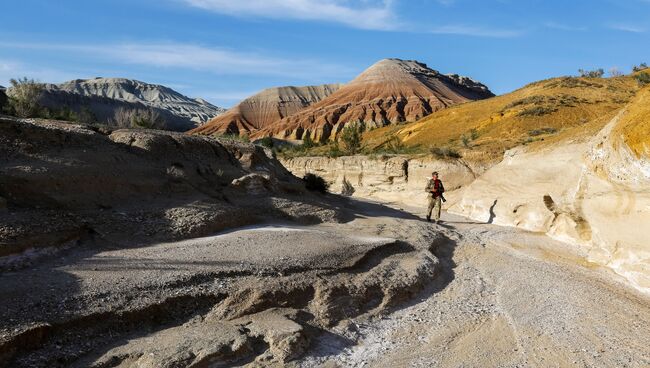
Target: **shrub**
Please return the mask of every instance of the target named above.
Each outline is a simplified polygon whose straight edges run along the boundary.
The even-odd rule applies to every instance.
[[[273,148],[274,144],[274,142],[272,138],[267,136],[261,139],[260,139],[258,143],[263,146],[269,148]]]
[[[315,145],[315,144],[311,137],[308,133],[305,133],[303,139],[302,148],[305,149],[310,149],[314,147]]]
[[[338,144],[338,142],[334,142],[331,146],[330,144],[329,151],[327,152],[327,156],[333,158],[343,156],[343,153]]]
[[[470,138],[470,137],[464,135],[461,137],[461,141],[464,147],[469,148]]]
[[[476,129],[471,129],[470,132],[470,136],[472,140],[475,140],[480,136],[478,130]]]
[[[329,184],[321,177],[317,175],[312,173],[308,173],[302,178],[305,183],[305,188],[312,191],[316,191],[322,193],[326,193],[329,188]]]
[[[353,155],[357,153],[361,150],[361,131],[362,127],[358,124],[351,124],[344,128],[341,134],[341,140],[344,146],[346,153]]]
[[[460,153],[453,149],[449,147],[432,147],[430,150],[431,154],[435,157],[441,159],[458,159],[462,157]]]
[[[538,129],[532,130],[531,130],[527,133],[531,136],[537,136],[545,134],[553,134],[557,132],[557,129],[553,128],[552,128],[547,127]]]
[[[617,67],[613,67],[609,69],[609,75],[612,77],[618,77],[623,75],[623,74]]]
[[[641,63],[637,66],[633,66],[632,70],[634,71],[632,72],[638,72],[647,68],[649,68],[648,67],[647,63],[643,62],[644,63]]]
[[[536,106],[535,107],[531,107],[523,110],[518,113],[517,116],[541,116],[552,113],[556,111],[556,109],[550,107]]]
[[[19,117],[27,118],[30,117],[38,117],[42,114],[42,109],[38,102],[43,90],[43,84],[39,83],[32,79],[28,79],[26,77],[17,80],[15,79],[10,79],[11,88],[8,92],[9,102],[9,112]]]
[[[221,133],[223,134],[219,134],[215,135],[215,138],[228,140],[235,141],[244,142],[246,143],[251,142],[250,141],[247,135],[242,135],[230,133]]]
[[[113,119],[109,120],[109,125],[118,128],[132,128],[155,129],[162,129],[166,126],[164,120],[160,117],[159,113],[152,109],[128,109],[121,107],[115,111]]]
[[[641,73],[635,76],[635,78],[640,85],[643,86],[644,86],[650,83],[650,73],[644,72],[645,73]]]
[[[347,196],[351,196],[355,191],[355,189],[349,181],[344,177],[342,185],[342,188],[341,195]]]
[[[504,111],[517,106],[531,104],[536,105],[541,104],[545,102],[545,96],[537,95],[533,95],[535,96],[531,96],[516,100],[506,105],[502,110]]]
[[[90,124],[97,121],[97,119],[95,115],[92,111],[88,106],[83,106],[80,110],[76,115],[76,116],[73,115],[71,120],[80,122],[81,123],[86,124]]]
[[[604,69],[600,68],[599,69],[593,70],[589,70],[579,69],[578,71],[581,77],[594,78],[601,78],[605,75]]]
[[[61,120],[70,121],[77,121],[78,118],[76,113],[68,106],[64,106],[63,108],[59,109],[50,109],[46,111],[45,117],[49,119]]]

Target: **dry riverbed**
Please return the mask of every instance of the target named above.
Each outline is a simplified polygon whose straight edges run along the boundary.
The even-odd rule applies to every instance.
[[[396,311],[380,318],[352,320],[335,330],[335,334],[317,341],[309,355],[295,365],[303,367],[556,367],[650,367],[650,298],[629,287],[624,280],[607,269],[583,261],[579,251],[542,235],[511,228],[480,223],[444,213],[445,223],[433,227],[451,240],[436,251],[444,271],[440,278],[432,281],[419,297]],[[386,229],[405,229],[400,220],[378,217],[370,221],[383,223]],[[346,344],[339,336],[355,343]]]
[[[7,366],[174,367],[231,366],[358,367],[364,366],[517,367],[529,366],[606,367],[647,367],[650,363],[650,301],[607,270],[585,262],[578,251],[545,236],[516,229],[483,224],[444,213],[442,225],[425,223],[416,209],[397,209],[366,202],[348,203],[355,220],[299,227],[290,223],[241,228],[208,237],[121,249],[99,241],[84,251],[66,249],[51,260],[39,260],[35,266],[2,273],[0,288],[2,296],[2,362]]]

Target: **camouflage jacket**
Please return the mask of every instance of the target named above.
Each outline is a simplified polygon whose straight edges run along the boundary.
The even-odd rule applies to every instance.
[[[444,193],[445,190],[442,181],[438,179],[434,181],[433,179],[429,179],[425,188],[425,191],[430,194],[428,195],[431,197],[436,198],[440,196]],[[434,189],[436,189],[436,192],[434,192]]]

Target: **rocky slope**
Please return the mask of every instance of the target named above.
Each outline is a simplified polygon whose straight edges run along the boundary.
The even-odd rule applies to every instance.
[[[486,86],[465,77],[444,75],[416,61],[393,59],[384,59],[373,65],[327,98],[256,133],[252,136],[272,136],[285,139],[300,139],[307,135],[318,141],[326,141],[335,137],[347,123],[363,122],[368,128],[378,127],[393,123],[417,120],[434,112],[457,104],[494,96]]]
[[[211,120],[207,123],[191,131],[190,133],[211,135],[218,134],[251,135],[251,133],[264,128],[281,119],[291,115],[325,98],[340,88],[341,84],[326,84],[326,85],[295,87],[291,86],[270,88],[245,99],[223,114]]]
[[[164,86],[144,83],[139,81],[121,78],[97,78],[85,80],[75,80],[56,85],[47,83],[41,101],[45,107],[60,109],[66,106],[77,112],[84,108],[89,109],[99,120],[104,121],[111,119],[118,108],[135,109],[152,108],[161,115],[171,130],[185,131],[204,123],[225,111],[223,108],[217,107],[201,99],[192,99]]]

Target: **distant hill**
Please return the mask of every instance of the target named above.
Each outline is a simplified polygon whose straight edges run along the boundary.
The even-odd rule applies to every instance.
[[[86,80],[75,80],[59,84],[46,84],[40,103],[45,107],[56,109],[66,107],[76,112],[84,108],[93,113],[98,120],[105,121],[111,119],[118,108],[131,109],[151,109],[158,113],[165,121],[167,129],[179,131],[185,131],[193,128],[226,111],[201,99],[193,99],[185,96],[167,87],[123,78],[97,78]]]
[[[203,134],[232,134],[239,135],[250,134],[266,127],[281,119],[292,115],[332,94],[340,88],[342,84],[328,84],[324,85],[297,87],[292,86],[269,88],[243,100],[225,113],[218,116],[207,123],[195,129],[190,133]]]
[[[364,134],[364,142],[371,147],[380,147],[389,140],[397,138],[407,147],[420,147],[425,150],[437,147],[452,147],[463,151],[463,156],[482,155],[486,158],[500,159],[505,150],[521,144],[547,145],[560,139],[589,137],[598,131],[622,108],[634,97],[640,85],[632,75],[613,78],[561,77],[535,82],[513,92],[486,100],[472,102],[436,112],[418,121],[401,126],[393,126],[369,131]]]
[[[444,75],[416,61],[395,59],[384,59],[371,66],[357,77],[326,98],[315,104],[264,128],[253,136],[272,136],[285,139],[300,139],[307,135],[318,142],[332,139],[349,123],[363,122],[367,128],[380,127],[394,123],[415,121],[432,113],[458,104],[495,96],[486,86],[469,78],[456,75]]]

